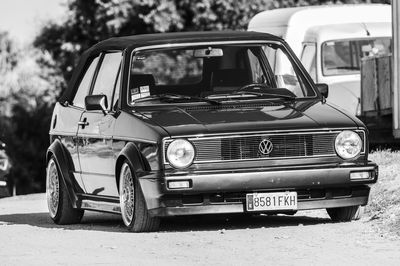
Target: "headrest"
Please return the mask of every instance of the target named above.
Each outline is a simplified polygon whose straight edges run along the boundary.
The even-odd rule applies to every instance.
[[[247,70],[243,69],[222,69],[214,72],[213,79],[213,86],[237,86],[244,85],[249,83],[248,73]]]

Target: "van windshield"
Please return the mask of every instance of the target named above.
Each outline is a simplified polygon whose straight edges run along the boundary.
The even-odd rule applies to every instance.
[[[264,99],[268,98],[295,99],[316,96],[315,91],[295,64],[291,56],[283,46],[277,43],[265,44],[220,44],[216,43],[205,46],[185,46],[174,48],[169,48],[142,50],[133,54],[130,69],[130,77],[128,95],[128,104],[133,105],[149,103],[170,102],[170,103],[199,101],[208,103],[217,101],[221,102],[229,100],[239,101],[243,99]],[[277,55],[286,58],[287,63],[291,66],[291,71],[283,73],[275,71],[271,68]]]
[[[370,56],[381,55],[387,55],[391,53],[391,38],[374,38],[376,39],[352,40],[341,40],[325,42],[322,46],[322,71],[324,76],[356,74],[360,73],[361,63],[361,58]]]

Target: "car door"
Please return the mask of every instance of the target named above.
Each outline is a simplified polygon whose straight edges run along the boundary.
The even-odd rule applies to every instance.
[[[77,139],[78,123],[84,111],[84,99],[86,95],[88,95],[91,83],[99,60],[99,56],[88,61],[86,70],[82,75],[81,80],[72,101],[67,104],[60,105],[54,116],[52,127],[52,134],[58,136],[66,149],[73,165],[73,169],[69,169],[73,172],[76,181],[83,191],[86,191],[82,180],[80,174],[81,169],[78,156],[78,151],[77,147],[78,141]]]
[[[78,145],[79,158],[81,169],[81,175],[87,194],[106,196],[118,196],[115,178],[115,158],[112,147],[112,134],[116,119],[112,111],[114,90],[120,82],[118,80],[122,56],[122,52],[109,52],[102,54],[96,74],[95,80],[92,84],[91,95],[106,95],[108,106],[108,112],[96,111],[84,111],[81,117],[78,133],[79,147]]]

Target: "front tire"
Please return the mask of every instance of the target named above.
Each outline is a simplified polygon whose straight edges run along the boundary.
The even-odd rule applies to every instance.
[[[46,195],[49,214],[54,223],[62,225],[67,224],[75,224],[80,222],[84,214],[83,210],[76,209],[72,207],[72,204],[68,196],[67,190],[62,179],[60,177],[60,172],[53,156],[49,161],[47,166],[46,181]]]
[[[134,232],[146,232],[155,231],[159,229],[160,219],[156,217],[151,217],[148,212],[144,198],[138,182],[134,176],[131,167],[126,160],[121,167],[119,182],[120,201],[121,213],[123,221],[128,230]]]
[[[354,220],[358,220],[360,219],[362,215],[362,211],[361,206],[349,206],[351,207],[347,207],[331,208],[327,209],[327,212],[331,218],[332,221],[339,222],[346,222]]]

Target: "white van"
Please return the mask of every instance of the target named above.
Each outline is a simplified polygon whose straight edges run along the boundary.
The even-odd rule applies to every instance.
[[[360,88],[361,84],[360,79],[361,57],[382,54],[389,54],[391,50],[391,5],[373,4],[364,5],[339,5],[303,7],[279,9],[264,11],[253,17],[249,23],[248,30],[270,33],[284,38],[302,62],[316,83],[325,83],[329,85],[329,101],[353,114],[360,115]],[[277,54],[274,67],[275,71],[284,75],[290,74],[285,63],[280,58]]]

